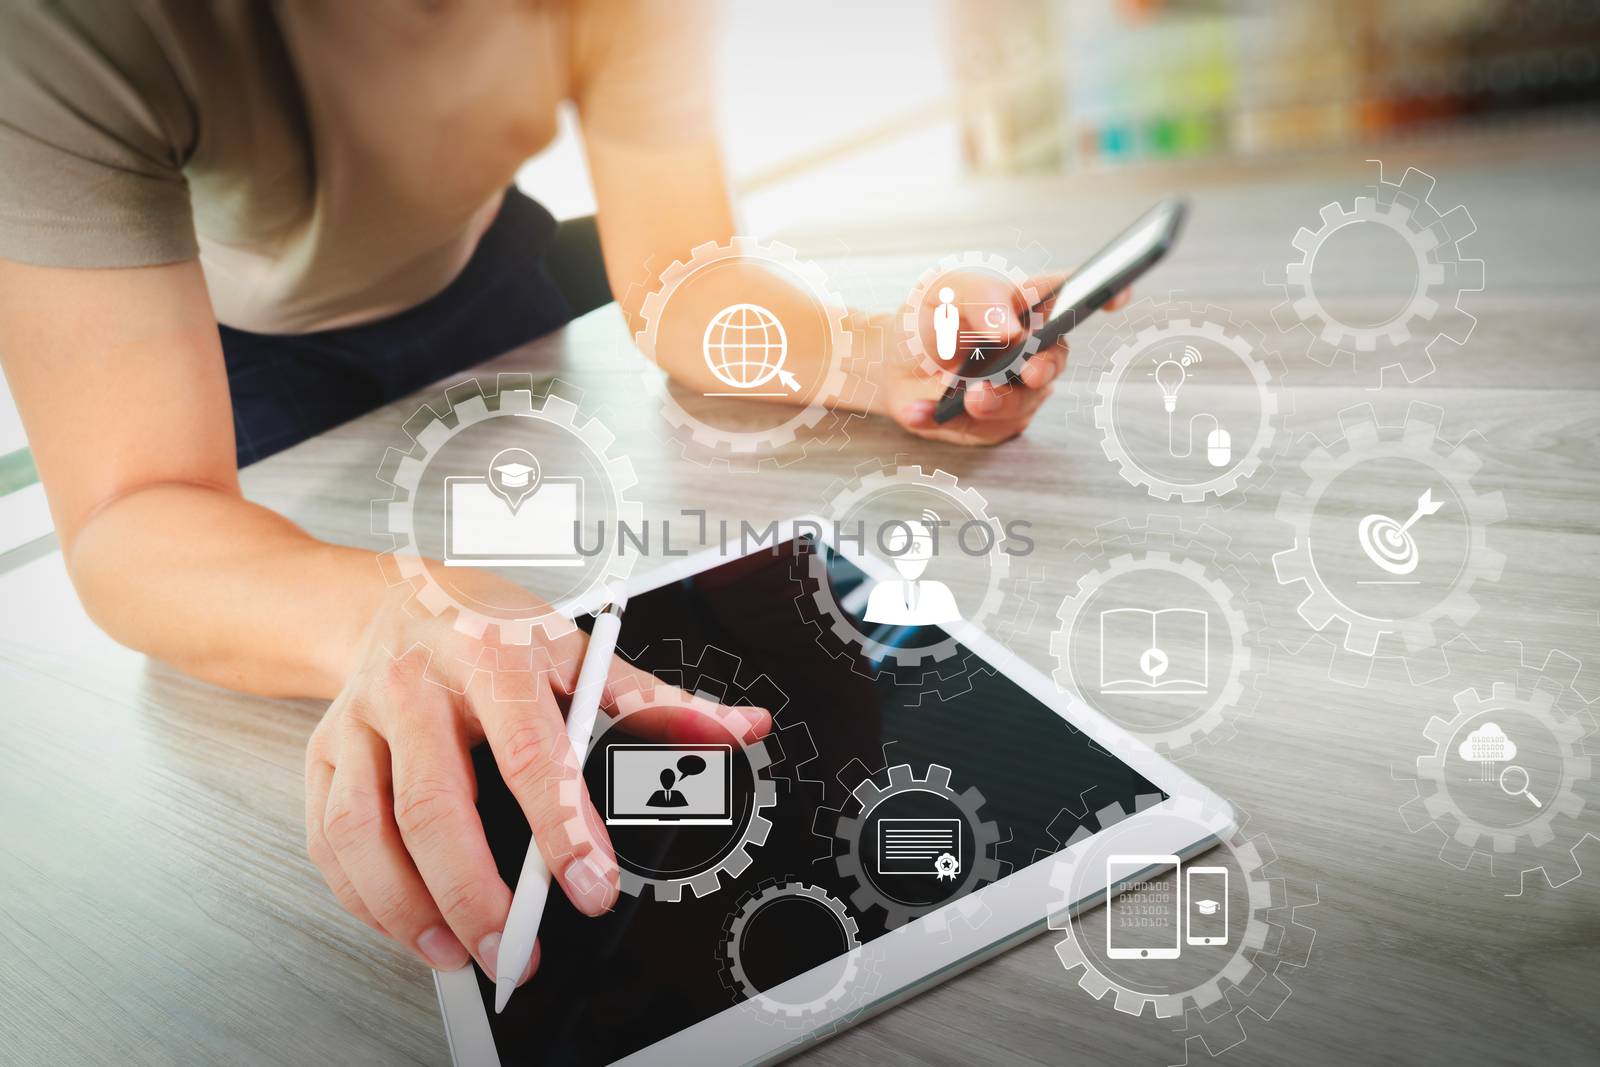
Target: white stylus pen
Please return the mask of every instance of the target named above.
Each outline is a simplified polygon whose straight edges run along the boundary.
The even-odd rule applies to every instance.
[[[531,958],[549,891],[551,876],[536,840],[530,842],[514,893],[496,959],[496,1014],[504,1009]],[[588,753],[601,697],[621,624],[625,598],[609,602],[596,616],[566,719],[567,733],[581,766]]]

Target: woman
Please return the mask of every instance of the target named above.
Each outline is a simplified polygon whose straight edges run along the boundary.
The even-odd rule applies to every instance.
[[[558,664],[553,676],[508,670],[495,682],[441,664],[478,664],[493,643],[405,613],[368,552],[321,542],[240,494],[237,467],[561,325],[571,312],[543,259],[555,225],[539,205],[507,189],[517,166],[554,137],[557,104],[572,102],[582,125],[609,285],[636,329],[650,262],[669,262],[734,231],[708,105],[709,29],[701,7],[676,3],[317,3],[18,0],[0,16],[0,357],[28,432],[68,568],[88,613],[114,638],[225,687],[332,699],[307,751],[307,846],[337,897],[351,912],[444,970],[475,957],[490,975],[511,893],[497,874],[474,809],[469,747],[487,739],[567,896],[586,914],[604,912],[617,898],[616,862],[591,803],[579,821],[555,809],[551,776],[578,777],[559,707],[583,651],[581,634],[531,649],[490,649],[504,666],[518,656]],[[964,416],[937,428],[931,417],[940,386],[895,351],[873,362],[873,409],[920,435],[973,443],[1005,441],[1026,426],[1066,357],[1057,349],[1030,361],[1019,390],[969,389]],[[711,388],[696,338],[658,340],[658,359],[681,382]],[[659,737],[692,741],[716,735],[676,694],[650,719]],[[741,731],[767,729],[764,711],[723,707],[708,714]],[[803,374],[822,346],[793,343],[789,368]]]

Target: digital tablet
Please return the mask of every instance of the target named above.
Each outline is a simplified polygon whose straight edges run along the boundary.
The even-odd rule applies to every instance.
[[[774,733],[758,743],[730,736],[680,752],[627,734],[625,716],[601,722],[585,764],[585,779],[618,853],[625,889],[614,912],[585,918],[553,891],[541,922],[541,967],[499,1016],[493,1013],[494,985],[474,967],[435,976],[452,1055],[458,1067],[510,1064],[744,1064],[776,1061],[1043,930],[1050,915],[1093,906],[1151,874],[1150,865],[1098,866],[1099,876],[1063,901],[1049,879],[1057,861],[1093,846],[1096,835],[1073,834],[1111,804],[1139,811],[1117,827],[1119,853],[1176,860],[1203,851],[1225,827],[1224,813],[1208,831],[1170,814],[1180,802],[1222,814],[1227,806],[1189,777],[966,621],[937,628],[866,624],[860,617],[872,586],[895,575],[886,562],[830,541],[824,522],[799,519],[778,526],[777,538],[743,552],[737,542],[667,563],[633,580],[617,650],[665,680],[730,703],[759,704],[774,712]],[[502,877],[514,884],[531,833],[486,750],[476,753],[480,813]],[[946,654],[908,667],[890,650],[942,645]],[[842,622],[816,610],[820,602],[849,614]]]

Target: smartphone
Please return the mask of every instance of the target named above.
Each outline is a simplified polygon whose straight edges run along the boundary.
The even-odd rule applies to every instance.
[[[1228,938],[1228,869],[1224,867],[1190,867],[1186,872],[1185,897],[1188,902],[1188,923],[1187,944],[1192,945],[1226,945]]]
[[[1160,261],[1174,246],[1187,215],[1187,202],[1179,196],[1160,201],[1068,277],[1059,288],[1042,299],[1038,311],[1049,305],[1048,316],[1038,332],[1040,350],[1051,345]],[[948,422],[962,412],[966,380],[960,376],[947,388],[936,409],[935,422]],[[1020,357],[1022,345],[983,360],[986,364],[1010,367]],[[968,357],[961,369],[961,374],[976,368],[975,357]]]
[[[1115,855],[1107,858],[1106,873],[1108,893],[1120,884],[1126,885],[1125,891],[1107,900],[1106,953],[1110,959],[1176,959],[1180,952],[1180,926],[1178,880],[1181,862],[1177,855]],[[1168,867],[1174,871],[1171,881],[1159,878]]]

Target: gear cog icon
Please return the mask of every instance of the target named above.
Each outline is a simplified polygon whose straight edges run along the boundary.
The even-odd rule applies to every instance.
[[[1036,354],[1040,347],[1039,331],[1044,324],[1044,315],[1037,309],[1042,297],[1025,271],[998,255],[971,251],[945,256],[920,276],[901,314],[900,331],[908,352],[916,359],[923,374],[929,377],[938,377],[960,368],[965,361],[957,348],[953,360],[941,361],[936,352],[928,352],[923,317],[934,304],[932,293],[946,285],[946,276],[959,271],[988,274],[1002,279],[1015,291],[1019,303],[1028,310],[1021,315],[1023,339],[1019,354],[1013,360],[997,361],[989,368],[980,359],[978,370],[961,373],[960,378],[968,387],[981,381],[1003,391],[1013,384],[1022,362]],[[979,320],[986,328],[1000,325],[994,318],[979,316]],[[981,346],[982,338],[970,338]],[[951,292],[959,302],[959,294]]]
[[[725,924],[720,949],[723,983],[734,996],[757,1011],[762,1019],[793,1028],[814,1028],[819,1016],[829,1016],[835,1024],[850,1011],[866,1002],[879,983],[877,957],[862,948],[857,921],[849,912],[844,903],[820,887],[797,881],[770,880],[742,899]],[[799,1000],[782,999],[760,987],[752,978],[745,958],[748,948],[746,937],[753,919],[767,908],[788,906],[783,902],[796,902],[825,911],[839,929],[843,951],[832,962],[838,966],[821,989],[808,988]]]
[[[1090,359],[1075,361],[1073,376],[1077,390],[1093,389],[1093,416],[1105,456],[1116,464],[1121,478],[1159,500],[1198,503],[1209,498],[1232,505],[1242,499],[1241,484],[1270,481],[1274,462],[1287,443],[1283,363],[1268,347],[1260,330],[1219,307],[1145,298],[1102,324],[1090,344]],[[1254,416],[1234,425],[1208,412],[1177,411],[1190,405],[1183,388],[1192,377],[1204,384],[1207,379],[1250,385],[1257,394]],[[1148,383],[1160,389],[1168,415],[1168,441],[1165,448],[1132,441],[1118,426],[1130,394]]]
[[[903,464],[899,455],[891,462],[872,462],[857,468],[854,479],[836,484],[826,493],[821,514],[848,531],[864,508],[889,501],[899,495],[915,495],[919,500],[937,502],[945,511],[945,543],[955,540],[962,527],[980,527],[987,531],[987,576],[981,599],[974,605],[962,604],[961,617],[978,627],[997,619],[1011,594],[1022,594],[1030,579],[1012,580],[1012,559],[1002,548],[1008,535],[999,520],[990,514],[986,498],[974,488],[961,486],[955,476],[942,470],[926,472],[918,465]],[[856,605],[850,593],[841,594],[829,576],[829,554],[818,550],[798,557],[803,565],[795,577],[801,589],[796,600],[803,618],[815,623],[822,646],[832,652],[838,647],[859,649],[866,660],[877,662],[887,660],[899,667],[917,668],[926,662],[928,669],[946,678],[964,673],[972,657],[952,635],[928,645],[889,643],[880,630],[855,617],[864,605]],[[872,531],[864,526],[863,547],[873,541]],[[910,680],[896,680],[921,685],[922,677]],[[1013,605],[1012,619],[1018,616],[1020,605]]]
[[[624,684],[614,689],[615,713],[599,722],[588,759],[606,759],[607,740],[615,730],[626,734],[628,717],[652,708],[657,682],[690,691],[695,702],[709,708],[717,703],[765,707],[773,716],[774,730],[761,739],[749,734],[731,738],[729,758],[737,761],[728,773],[733,784],[748,776],[750,792],[742,801],[735,786],[729,805],[733,829],[708,857],[681,861],[679,867],[667,867],[668,860],[653,858],[649,862],[629,855],[615,827],[612,840],[617,849],[621,891],[639,897],[648,886],[657,901],[680,902],[686,888],[697,897],[707,896],[744,873],[753,861],[752,850],[765,843],[773,826],[766,813],[777,805],[780,781],[790,786],[807,779],[800,769],[815,756],[815,748],[805,723],[782,724],[781,713],[788,699],[768,675],[747,676],[737,655],[709,646],[691,662],[680,640],[662,643],[680,667],[658,670],[652,679]],[[579,840],[584,833],[576,780],[556,779],[558,805],[569,815],[568,840]]]
[[[1600,835],[1600,802],[1592,762],[1600,743],[1600,732],[1587,700],[1573,688],[1582,664],[1564,652],[1554,651],[1541,663],[1526,662],[1490,681],[1488,688],[1465,688],[1455,693],[1450,717],[1432,716],[1422,732],[1432,750],[1416,759],[1414,776],[1397,772],[1396,778],[1413,781],[1415,795],[1401,806],[1401,816],[1412,834],[1432,828],[1442,837],[1440,859],[1461,871],[1482,860],[1491,879],[1516,875],[1520,896],[1528,874],[1540,874],[1551,888],[1563,887],[1583,874],[1576,850],[1586,840]],[[1507,739],[1508,747],[1486,754],[1504,758],[1480,763],[1486,772],[1474,776],[1472,739],[1486,731]],[[1468,661],[1474,665],[1488,657],[1478,656]],[[1536,740],[1548,747],[1533,750]],[[1452,678],[1468,673],[1456,668]]]
[[[660,273],[656,288],[644,296],[636,344],[653,363],[660,364],[658,342],[664,318],[670,314],[675,297],[732,264],[759,264],[773,277],[787,279],[809,297],[823,326],[827,347],[826,369],[820,382],[802,382],[781,366],[788,347],[783,325],[764,307],[749,303],[731,305],[710,323],[695,323],[694,336],[705,330],[708,365],[712,356],[711,331],[724,313],[743,308],[766,323],[775,323],[776,337],[785,338],[775,357],[769,352],[763,371],[781,383],[791,383],[795,397],[805,401],[794,408],[768,405],[770,411],[788,413],[780,422],[757,430],[717,426],[684,406],[653,367],[646,370],[646,384],[659,395],[663,415],[688,458],[706,465],[722,464],[754,469],[765,463],[781,463],[780,453],[803,437],[804,450],[842,445],[848,439],[847,424],[865,405],[867,384],[848,372],[854,344],[848,309],[818,265],[800,259],[793,247],[738,235],[725,244],[708,242],[695,247],[687,261],[675,261]],[[720,381],[731,382],[725,396],[749,395],[748,383],[765,379],[741,373],[754,364],[734,364],[741,375],[730,375],[720,364],[712,366]]]
[[[1257,636],[1266,625],[1260,606],[1248,598],[1247,569],[1254,569],[1255,559],[1234,553],[1229,536],[1208,525],[1185,527],[1177,516],[1153,515],[1142,525],[1123,518],[1100,526],[1094,542],[1078,545],[1076,589],[1060,605],[1050,643],[1056,685],[1113,719],[1146,744],[1173,755],[1186,755],[1204,741],[1216,742],[1232,737],[1238,719],[1254,710],[1270,653]],[[1204,612],[1202,656],[1205,685],[1181,684],[1182,719],[1153,718],[1150,696],[1161,694],[1142,683],[1178,652],[1159,647],[1162,615],[1143,606],[1154,602],[1163,611]],[[1106,621],[1130,617],[1147,626],[1152,647],[1116,647]],[[1128,667],[1129,684],[1107,684],[1107,671]],[[1212,671],[1211,662],[1226,657],[1226,670]]]
[[[1156,1018],[1179,1020],[1185,1046],[1198,1039],[1211,1057],[1244,1041],[1243,1014],[1248,1011],[1268,1021],[1291,995],[1282,968],[1302,969],[1307,965],[1315,934],[1301,913],[1317,903],[1316,887],[1292,885],[1271,871],[1278,856],[1264,834],[1248,836],[1230,808],[1153,794],[1141,796],[1126,804],[1110,804],[1093,813],[1062,811],[1050,830],[1062,849],[1093,841],[1053,866],[1050,881],[1054,896],[1046,916],[1049,927],[1067,935],[1056,944],[1056,954],[1068,972],[1079,971],[1078,985],[1098,1001],[1112,994],[1115,1010],[1136,1017],[1151,1007]],[[1112,921],[1108,908],[1073,913],[1098,888],[1123,847],[1132,854],[1149,851],[1134,845],[1145,835],[1118,829],[1142,813],[1141,826],[1168,821],[1199,840],[1214,837],[1222,848],[1197,863],[1231,870],[1239,890],[1239,922],[1233,924],[1216,954],[1216,966],[1204,980],[1186,987],[1146,971],[1136,977],[1106,951],[1107,933],[1089,930],[1089,921]],[[1181,915],[1184,891],[1178,886],[1176,905]]]
[[[861,914],[875,908],[883,912],[886,928],[894,929],[920,918],[924,929],[948,936],[951,922],[960,921],[975,927],[987,918],[988,912],[970,891],[1003,878],[1006,868],[997,851],[1004,839],[999,826],[983,817],[984,795],[973,785],[959,792],[952,787],[950,768],[930,763],[920,778],[909,764],[892,765],[873,773],[855,759],[838,776],[851,794],[844,813],[822,808],[817,811],[816,832],[831,840],[839,875],[855,885],[849,902]],[[949,856],[951,892],[962,894],[959,898],[930,903],[907,902],[884,891],[869,872],[863,849],[884,804],[897,797],[920,793],[943,799],[953,808],[972,837],[972,863],[964,873],[953,855]],[[947,866],[942,855],[936,862],[936,877],[942,881]]]
[[[860,575],[852,570],[824,591],[821,577],[830,574],[824,550],[819,549],[797,554],[790,578],[797,588],[796,609],[802,620],[812,627],[819,646],[832,657],[848,665],[853,674],[872,681],[887,679],[897,687],[899,698],[908,706],[926,706],[932,703],[950,701],[972,692],[980,680],[994,673],[996,668],[979,654],[952,640],[918,648],[889,645],[860,630],[847,612],[858,603],[851,593],[868,585],[850,586]],[[1044,579],[1043,567],[1012,561],[1002,587],[1002,605],[986,620],[983,630],[1003,645],[1029,631],[1041,608],[1036,594]]]
[[[1303,583],[1307,591],[1297,610],[1302,620],[1318,633],[1340,623],[1344,631],[1342,650],[1371,659],[1395,636],[1403,642],[1402,659],[1437,645],[1436,624],[1444,618],[1460,626],[1476,615],[1475,584],[1500,579],[1506,557],[1488,544],[1487,527],[1507,517],[1501,493],[1478,493],[1472,480],[1482,463],[1464,441],[1452,445],[1440,438],[1443,411],[1435,407],[1413,402],[1401,427],[1383,427],[1371,405],[1358,405],[1339,413],[1345,436],[1331,445],[1318,445],[1300,465],[1309,483],[1303,492],[1284,492],[1276,516],[1295,529],[1294,545],[1272,556],[1278,584]],[[1434,495],[1448,503],[1464,533],[1452,574],[1427,583],[1415,578],[1397,584],[1401,590],[1423,589],[1427,600],[1352,602],[1362,583],[1341,581],[1338,592],[1329,582],[1349,571],[1333,548],[1361,546],[1376,563],[1383,547],[1365,545],[1367,523],[1349,525],[1349,546],[1328,546],[1325,542],[1341,534],[1342,527],[1323,527],[1324,545],[1313,546],[1313,527],[1319,523],[1319,508],[1335,482],[1352,469],[1370,462],[1403,466],[1407,476],[1429,482],[1405,526],[1389,521],[1401,531],[1439,509]],[[1374,586],[1385,586],[1389,568],[1373,569]]]
[[[534,641],[536,627],[554,638],[570,632],[574,625],[557,604],[534,615],[509,615],[464,597],[443,582],[427,561],[419,543],[420,517],[437,524],[438,516],[422,498],[428,467],[459,435],[478,427],[505,428],[500,440],[524,440],[532,427],[553,427],[577,444],[591,468],[600,471],[612,523],[638,529],[643,523],[643,505],[630,495],[638,481],[629,458],[611,453],[615,437],[597,418],[583,415],[577,402],[556,394],[571,392],[559,380],[549,383],[547,395],[536,396],[531,374],[500,374],[490,392],[475,377],[446,389],[442,413],[424,404],[405,424],[409,448],[387,450],[378,477],[393,489],[392,497],[373,502],[374,531],[390,535],[393,547],[378,557],[391,585],[408,584],[414,588],[413,600],[435,616],[453,612],[457,630],[479,637],[494,629],[504,643],[526,645]],[[586,581],[561,599],[565,602],[581,601],[603,588],[620,587],[631,569],[633,556],[607,549],[585,566]]]
[[[1375,378],[1381,386],[1385,369],[1397,366],[1407,382],[1415,382],[1435,371],[1434,348],[1444,338],[1459,346],[1466,344],[1477,320],[1461,306],[1462,294],[1484,289],[1484,263],[1462,255],[1461,243],[1476,232],[1476,224],[1463,204],[1442,213],[1432,200],[1436,180],[1424,171],[1408,167],[1398,184],[1384,181],[1382,161],[1373,160],[1379,169],[1373,196],[1358,196],[1349,207],[1335,201],[1322,207],[1318,229],[1301,228],[1292,241],[1301,258],[1287,265],[1281,285],[1286,300],[1273,313],[1280,330],[1304,330],[1308,339],[1308,356],[1325,367],[1342,355],[1351,354],[1357,374]],[[1416,281],[1397,311],[1382,321],[1353,323],[1331,312],[1315,284],[1316,260],[1337,234],[1378,226],[1402,239],[1415,259]],[[1460,316],[1461,322],[1437,318],[1441,307]]]

